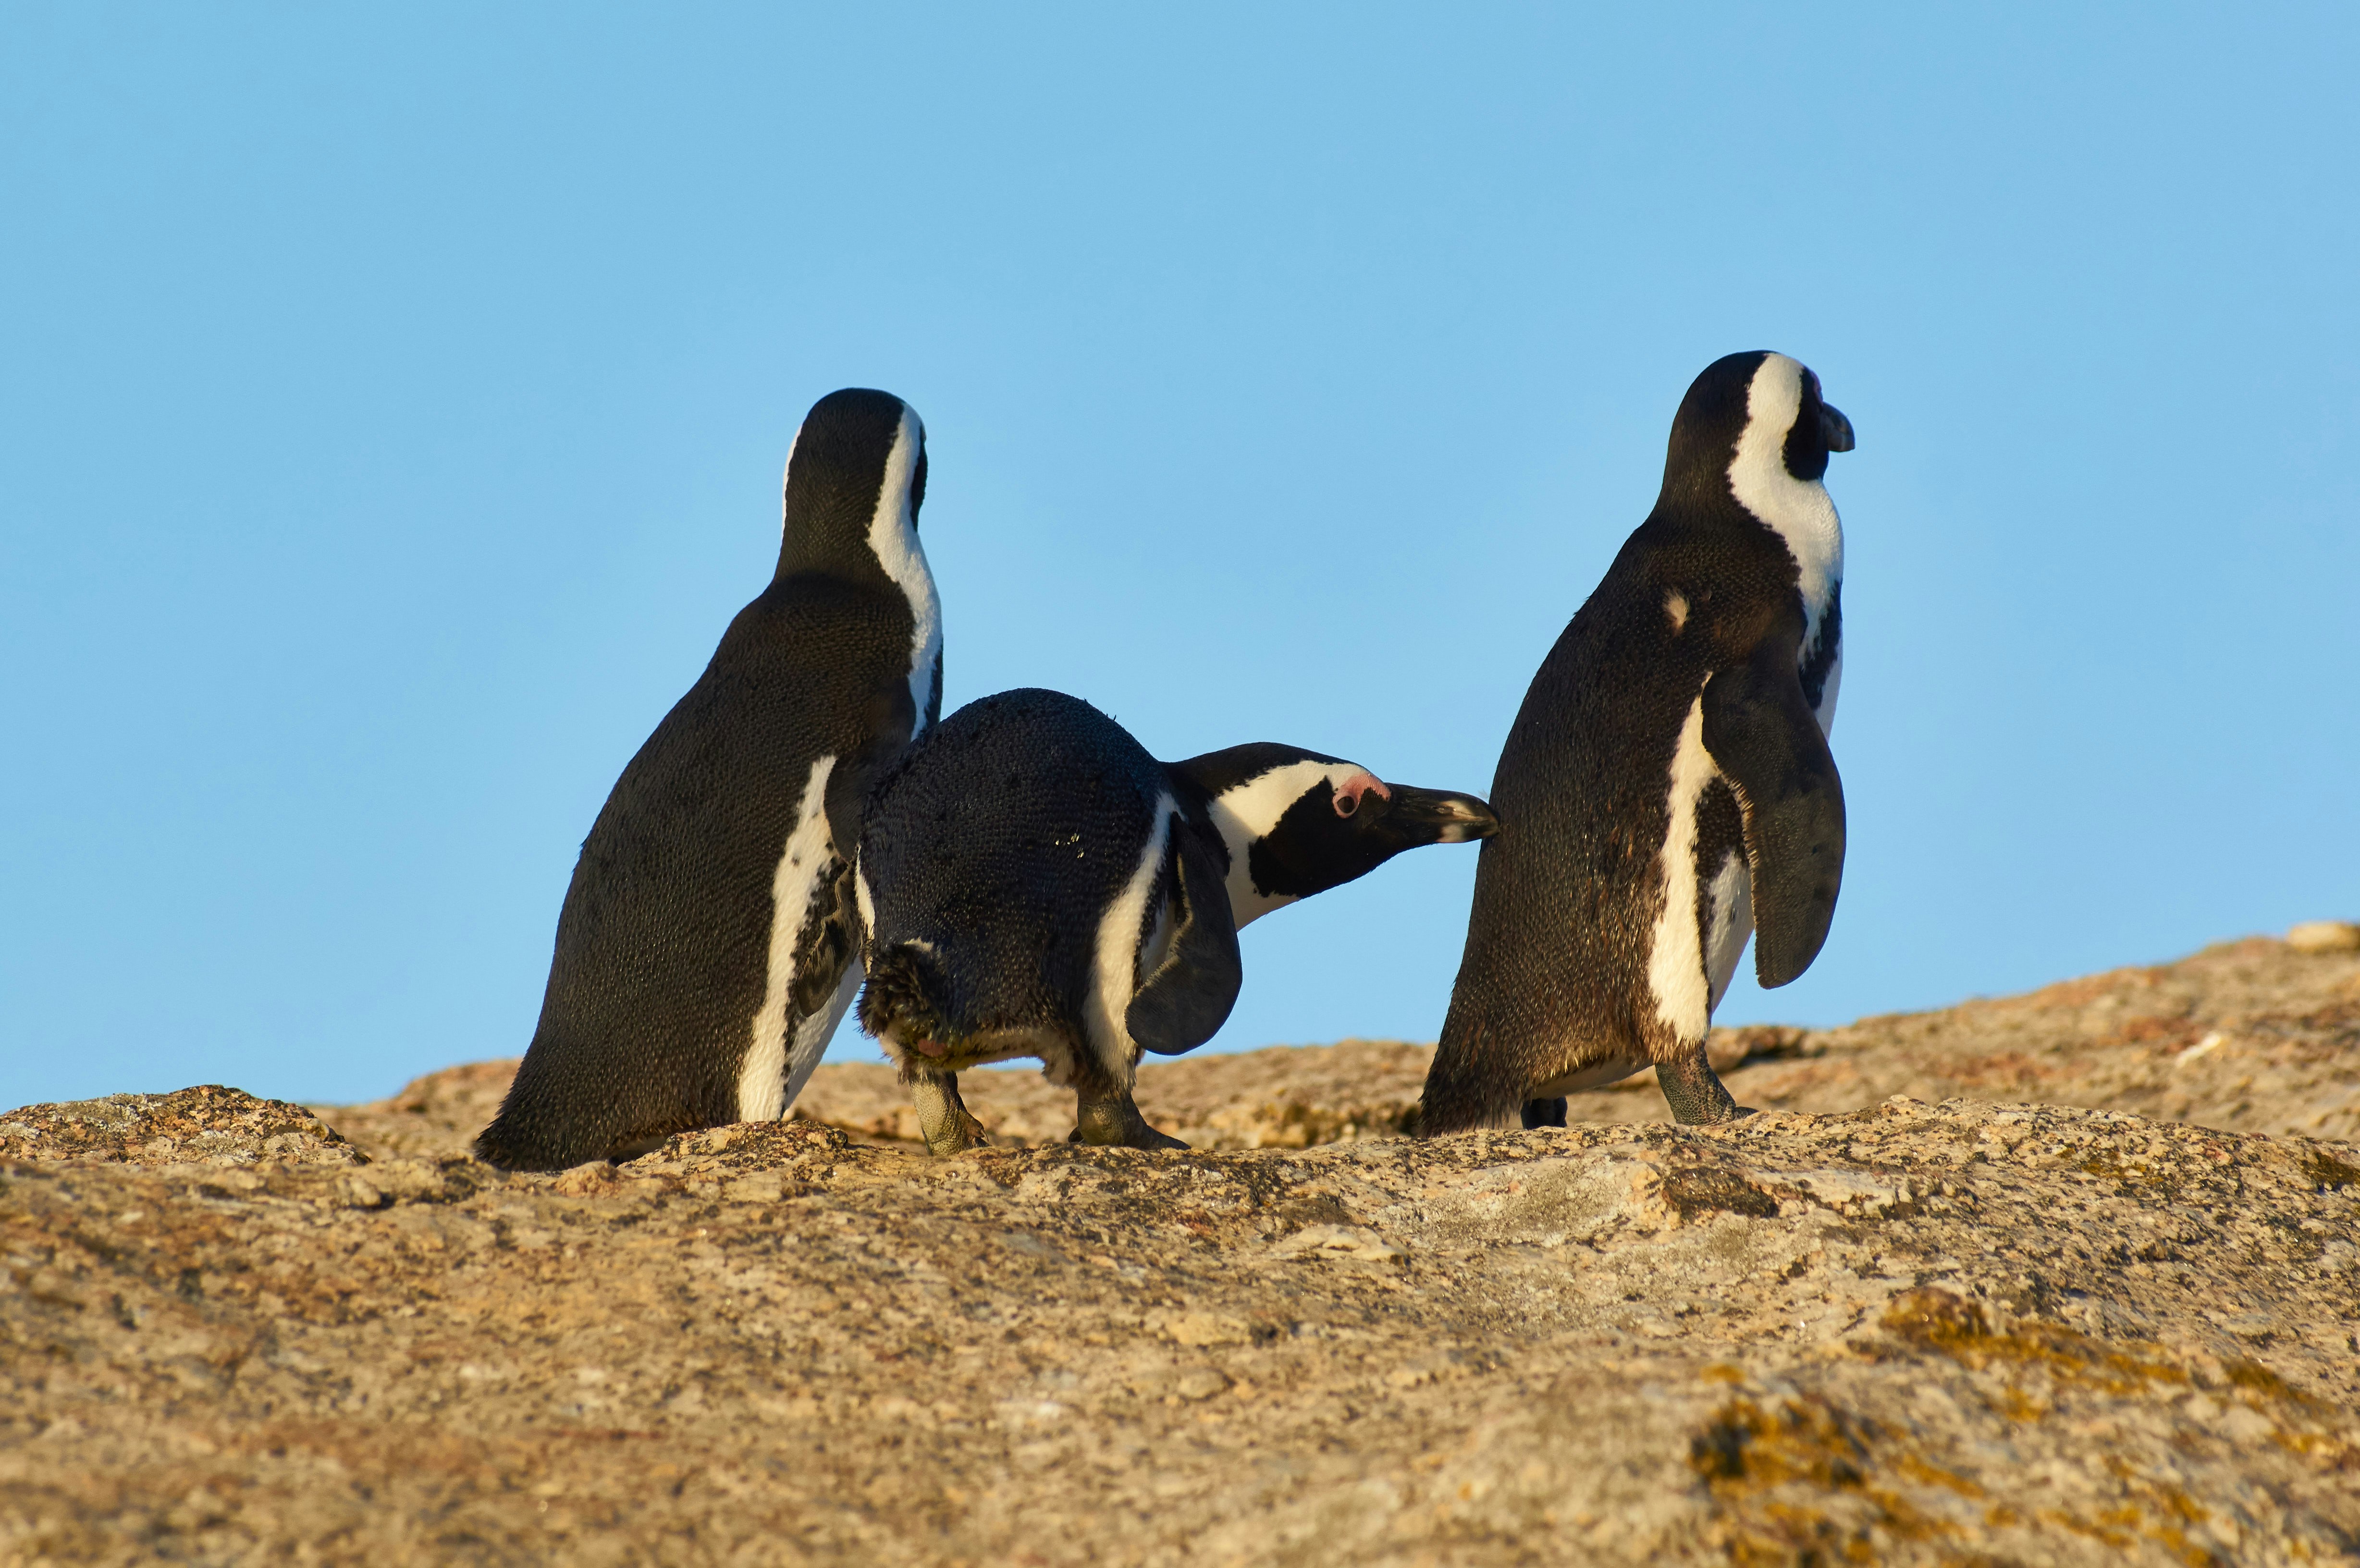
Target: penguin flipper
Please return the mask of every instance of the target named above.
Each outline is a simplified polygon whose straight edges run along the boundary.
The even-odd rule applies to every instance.
[[[847,863],[857,856],[868,800],[876,787],[902,757],[918,732],[916,710],[907,686],[897,683],[871,693],[861,721],[866,739],[839,755],[828,777],[824,800],[834,852]]]
[[[1826,940],[1840,890],[1845,844],[1845,811],[1841,781],[1825,737],[1802,691],[1790,645],[1772,637],[1747,662],[1718,670],[1702,693],[1702,736],[1707,750],[1739,796],[1752,882],[1757,979],[1764,987],[1785,985],[1807,971]]]
[[[1208,1040],[1230,1013],[1242,984],[1241,958],[1223,876],[1196,832],[1183,822],[1175,824],[1179,837],[1175,895],[1179,922],[1168,950],[1156,969],[1136,988],[1124,1017],[1131,1038],[1145,1050],[1164,1056],[1184,1053]]]
[[[790,991],[793,1024],[828,1008],[860,942],[859,925],[851,865],[839,858],[832,860],[814,893],[793,958]]]

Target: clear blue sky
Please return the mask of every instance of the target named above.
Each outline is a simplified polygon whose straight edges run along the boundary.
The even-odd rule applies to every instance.
[[[2360,906],[2360,15],[2348,7],[1190,7],[1164,17],[967,7],[123,6],[0,8],[0,1105],[218,1080],[287,1098],[356,1098],[527,1042],[574,851],[617,773],[771,570],[781,466],[802,410],[842,384],[891,388],[927,420],[933,474],[923,529],[945,603],[948,702],[1036,684],[1090,698],[1165,757],[1259,737],[1299,741],[1414,783],[1483,789],[1530,673],[1655,495],[1669,416],[1689,378],[1723,352],[1769,346],[1804,358],[1860,432],[1830,475],[1850,539],[1840,759],[1853,834],[1841,908],[1818,966],[1781,994],[1739,987],[1721,1018],[1825,1022],[2014,989]],[[1475,854],[1436,848],[1251,929],[1244,995],[1218,1048],[1437,1031],[1459,951]]]

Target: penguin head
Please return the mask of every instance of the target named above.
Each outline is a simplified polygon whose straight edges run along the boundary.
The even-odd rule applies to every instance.
[[[1667,452],[1663,494],[1666,500],[1726,496],[1734,465],[1754,452],[1775,455],[1784,476],[1808,485],[1823,479],[1830,453],[1852,451],[1855,437],[1848,418],[1823,398],[1819,379],[1811,370],[1782,353],[1754,351],[1727,355],[1708,366],[1691,384],[1675,417]]]
[[[1357,763],[1285,745],[1260,742],[1211,753],[1171,766],[1170,771],[1204,789],[1209,817],[1229,853],[1226,881],[1234,921],[1239,928],[1275,908],[1357,879],[1402,851],[1432,844],[1468,842],[1496,833],[1500,822],[1486,802],[1473,796],[1389,783]]]
[[[911,574],[911,562],[923,573],[924,561],[916,541],[917,517],[924,496],[927,471],[923,426],[913,409],[890,392],[850,387],[829,394],[813,406],[792,439],[785,474],[780,575],[810,571],[859,578],[881,573],[900,583]]]

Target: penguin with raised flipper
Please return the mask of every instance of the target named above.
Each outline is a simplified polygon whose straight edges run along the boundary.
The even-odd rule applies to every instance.
[[[681,1130],[786,1114],[862,981],[850,872],[861,803],[879,775],[939,713],[943,645],[937,593],[915,530],[927,480],[923,429],[913,410],[887,392],[847,388],[820,399],[797,430],[785,474],[781,550],[772,583],[734,618],[706,670],[627,766],[585,842],[559,918],[554,956],[537,1030],[498,1116],[476,1139],[483,1159],[513,1169],[552,1169],[638,1152]]]
[[[1505,1124],[1563,1125],[1566,1093],[1613,1082],[1651,1065],[1679,1122],[1721,1121],[1738,1110],[1705,1058],[1706,1031],[1751,933],[1760,984],[1781,986],[1803,974],[1824,943],[1837,899],[1846,841],[1842,789],[1828,744],[1841,671],[1841,526],[1822,480],[1830,454],[1852,449],[1851,423],[1823,399],[1814,373],[1784,354],[1754,352],[1717,360],[1690,387],[1675,417],[1660,498],[1541,665],[1504,746],[1491,796],[1506,827],[1482,847],[1465,953],[1423,1101],[1422,1131],[1430,1135]]]
[[[1229,1015],[1243,980],[1237,930],[1267,911],[1359,877],[1408,847],[1484,837],[1498,822],[1477,798],[1386,783],[1358,764],[1291,746],[1256,743],[1165,765],[1088,702],[1054,691],[1020,689],[964,706],[911,748],[881,780],[867,809],[856,878],[868,940],[859,1021],[900,1062],[931,1150],[951,1154],[985,1139],[958,1095],[956,1073],[987,1062],[1038,1057],[1051,1081],[1076,1091],[1076,1142],[1153,1149],[1186,1147],[1146,1124],[1131,1095],[1141,1053],[1178,1054],[1207,1041]]]

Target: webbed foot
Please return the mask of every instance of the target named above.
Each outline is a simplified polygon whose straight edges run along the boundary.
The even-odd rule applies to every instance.
[[[1190,1147],[1184,1141],[1165,1134],[1148,1124],[1128,1094],[1117,1098],[1100,1101],[1077,1100],[1076,1126],[1069,1135],[1068,1142],[1104,1147],[1124,1147],[1145,1149],[1185,1149]]]
[[[1568,1125],[1568,1100],[1563,1095],[1552,1098],[1529,1100],[1523,1105],[1522,1121],[1524,1128],[1563,1127]]]
[[[1732,1120],[1742,1113],[1709,1063],[1700,1043],[1690,1054],[1677,1062],[1657,1063],[1658,1083],[1677,1123],[1688,1125],[1715,1123]]]
[[[956,1073],[912,1075],[911,1089],[923,1139],[931,1154],[947,1156],[991,1144],[991,1138],[980,1123],[968,1112],[958,1091]]]

